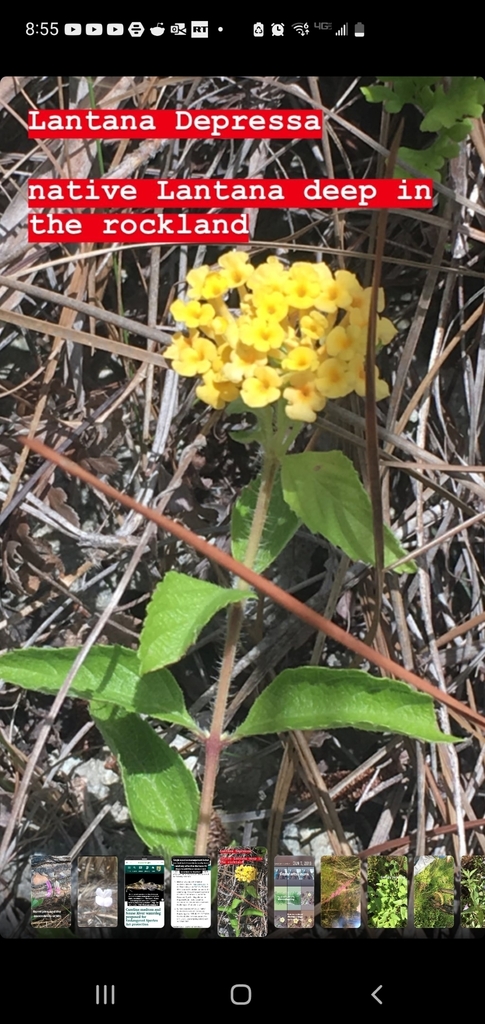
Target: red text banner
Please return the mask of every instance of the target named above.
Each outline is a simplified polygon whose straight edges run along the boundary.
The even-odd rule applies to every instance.
[[[316,110],[216,110],[212,111],[184,110],[90,110],[73,111],[60,109],[48,111],[30,110],[28,118],[28,136],[35,138],[106,138],[110,139],[131,138],[283,138],[321,138],[323,127],[323,112]]]
[[[28,221],[28,241],[40,243],[69,243],[74,241],[92,243],[184,243],[220,243],[240,244],[249,242],[248,216],[244,213],[219,215],[211,214],[200,216],[184,213],[167,215],[163,213],[139,214],[116,214],[108,216],[101,214],[88,214],[75,216],[50,212],[45,214],[29,212]]]
[[[31,179],[28,188],[28,204],[36,209],[51,208],[161,208],[165,209],[206,207],[249,208],[279,207],[284,208],[430,208],[433,203],[433,183],[430,179],[192,179]]]

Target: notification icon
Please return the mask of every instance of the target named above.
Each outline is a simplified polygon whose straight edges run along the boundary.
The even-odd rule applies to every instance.
[[[191,21],[191,38],[208,38],[208,21]]]
[[[64,34],[68,36],[76,36],[82,34],[82,28],[81,24],[75,23],[68,23],[64,25]]]
[[[131,22],[128,28],[128,31],[133,38],[141,37],[145,31],[144,26],[141,22],[137,22],[133,21],[135,22]]]

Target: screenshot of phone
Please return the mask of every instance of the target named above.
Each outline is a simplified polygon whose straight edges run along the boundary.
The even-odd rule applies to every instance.
[[[211,858],[206,856],[177,856],[172,858],[171,879],[171,924],[174,929],[206,929],[211,927]]]
[[[267,852],[265,848],[243,848],[233,846],[224,848],[219,851],[217,866],[217,897],[218,935],[222,937],[253,938],[266,936],[268,915]]]
[[[125,927],[136,928],[163,928],[165,919],[164,910],[164,861],[158,857],[149,859],[131,860],[125,861]]]
[[[314,928],[314,912],[315,868],[313,859],[306,857],[295,857],[277,856],[274,860],[274,898],[273,902],[275,928],[291,929]]]
[[[31,960],[47,972],[54,940],[61,986],[69,987],[74,961],[83,967],[78,1004],[116,1007],[133,995],[133,943],[142,943],[146,1008],[172,985],[183,1012],[194,1012],[194,999],[230,1014],[234,1005],[265,1012],[306,1011],[348,967],[344,999],[378,1013],[414,997],[406,975],[417,970],[423,940],[434,977],[450,979],[466,969],[466,950],[485,934],[485,853],[483,783],[483,408],[485,80],[477,76],[379,77],[384,31],[395,52],[413,53],[413,70],[428,71],[438,28],[430,20],[398,29],[358,10],[319,20],[230,20],[68,20],[17,19],[0,87],[0,930],[12,966],[20,938],[37,942]],[[457,985],[441,990],[449,1008],[462,997]],[[456,66],[444,39],[444,70]]]
[[[115,928],[118,923],[118,862],[117,857],[109,856],[80,856],[78,860],[77,917],[78,928]]]

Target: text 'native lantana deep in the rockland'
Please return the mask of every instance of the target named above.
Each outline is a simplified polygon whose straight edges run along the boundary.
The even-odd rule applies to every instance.
[[[263,263],[253,267],[246,252],[233,250],[221,256],[215,268],[204,265],[187,273],[188,301],[176,300],[170,307],[171,314],[185,329],[176,333],[165,353],[180,376],[201,376],[203,382],[195,389],[199,399],[217,410],[240,397],[249,408],[263,408],[283,397],[287,416],[296,421],[313,422],[328,400],[354,393],[365,394],[365,359],[372,289],[362,287],[353,273],[343,270],[334,272],[324,263],[297,262],[286,268],[277,257],[271,256]],[[390,319],[378,316],[376,328],[376,349],[391,341],[397,332]],[[376,372],[376,395],[379,400],[389,395],[389,388]],[[384,291],[379,289],[378,313],[384,309]],[[233,305],[233,292],[238,294],[239,305]]]

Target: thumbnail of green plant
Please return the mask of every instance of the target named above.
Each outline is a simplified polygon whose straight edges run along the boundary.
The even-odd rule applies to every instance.
[[[454,862],[452,856],[435,858],[429,863],[423,866],[421,857],[417,860],[414,870],[414,923],[416,928],[449,928],[453,926],[454,920]]]
[[[323,857],[321,863],[321,923],[324,928],[355,928],[360,926],[361,918],[360,863],[358,856],[336,856],[334,857]]]
[[[470,928],[485,928],[485,856],[466,856],[462,859],[461,872],[461,887],[460,918],[462,926]]]
[[[403,928],[407,923],[408,888],[407,873],[407,860],[405,856],[396,857],[376,856],[371,856],[368,861],[367,903],[368,911],[368,926],[376,928]]]

